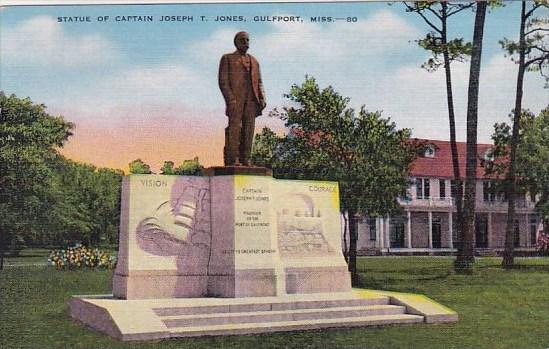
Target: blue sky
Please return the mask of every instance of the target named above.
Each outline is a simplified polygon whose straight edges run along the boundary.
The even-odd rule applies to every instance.
[[[2,90],[46,104],[51,112],[61,114],[78,125],[75,135],[67,147],[70,156],[100,165],[115,166],[132,160],[137,155],[159,153],[183,159],[198,155],[212,163],[219,162],[222,145],[219,141],[226,123],[223,100],[217,86],[217,71],[220,55],[234,50],[232,39],[236,31],[245,30],[251,34],[250,52],[260,61],[269,109],[285,105],[283,95],[292,84],[301,82],[306,75],[315,76],[322,86],[331,85],[342,94],[351,97],[353,106],[365,105],[369,110],[381,110],[401,127],[412,128],[414,137],[448,139],[447,116],[443,73],[427,73],[419,67],[428,55],[412,41],[427,33],[428,28],[417,15],[406,13],[402,4],[375,3],[235,4],[45,6],[5,7],[1,9],[0,80]],[[515,38],[518,30],[519,4],[508,2],[505,7],[493,10],[487,15],[481,77],[479,141],[489,143],[493,122],[506,120],[513,105],[516,68],[504,55],[497,41],[504,37]],[[455,86],[458,138],[464,141],[468,64],[455,63],[453,67]],[[538,73],[529,73],[526,81],[524,105],[536,112],[549,103],[548,91]],[[466,10],[451,22],[451,34],[468,39],[472,37],[474,14]],[[253,22],[253,16],[291,15],[304,17],[304,23],[279,23]],[[309,23],[311,16],[357,17],[357,23]],[[116,15],[154,15],[155,22],[115,22]],[[158,23],[161,15],[178,15],[195,16],[192,23]],[[115,139],[108,146],[119,146],[126,155],[111,161],[112,149],[99,147],[106,142],[92,142],[96,139]],[[91,16],[92,23],[57,23],[58,16]],[[257,118],[258,128],[266,125],[281,131],[281,123],[266,116]],[[214,16],[246,16],[247,22],[213,22]],[[150,142],[123,140],[120,129],[132,133],[134,138],[150,138]],[[203,142],[218,136],[205,154]],[[96,22],[96,16],[110,16],[107,22]],[[155,165],[164,160],[156,157],[148,160]],[[200,15],[208,17],[209,22],[200,22]]]

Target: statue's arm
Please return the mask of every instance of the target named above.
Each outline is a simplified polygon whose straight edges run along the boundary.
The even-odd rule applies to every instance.
[[[230,73],[230,68],[228,56],[224,55],[221,59],[219,68],[219,72],[218,77],[219,87],[224,97],[225,101],[227,105],[230,103],[234,103],[236,100],[231,88],[229,79]]]
[[[260,93],[259,99],[261,100],[259,100],[261,107],[261,109],[264,109],[266,105],[266,97],[262,81],[261,72],[259,65],[259,63],[257,63],[258,71],[258,79],[259,95]]]

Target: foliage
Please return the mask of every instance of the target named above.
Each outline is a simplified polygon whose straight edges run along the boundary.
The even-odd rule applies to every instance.
[[[455,61],[464,62],[468,56],[471,56],[472,44],[466,41],[462,38],[449,39],[447,24],[449,19],[453,16],[474,6],[474,2],[451,3],[445,2],[419,1],[417,2],[403,2],[406,8],[406,12],[415,13],[419,15],[429,27],[430,31],[422,39],[416,40],[419,46],[431,52],[432,56],[421,66],[425,69],[432,72],[437,70],[441,67],[449,67],[450,63]]]
[[[452,4],[448,2],[423,2],[404,3],[407,12],[414,13],[420,16],[431,29],[424,38],[416,41],[420,47],[430,52],[432,56],[421,66],[428,71],[433,72],[444,66],[446,89],[446,98],[448,109],[449,133],[452,157],[453,176],[457,187],[463,188],[456,137],[456,126],[453,93],[451,65],[454,62],[464,62],[466,58],[472,54],[472,43],[465,42],[463,38],[449,38],[449,22],[452,17],[464,10],[474,7],[474,2]],[[458,256],[462,254],[464,244],[463,229],[464,222],[463,217],[463,195],[456,195],[455,205],[456,211],[456,219]]]
[[[546,70],[549,66],[549,50],[545,33],[549,31],[547,27],[549,21],[545,18],[534,17],[534,13],[541,8],[548,9],[548,1],[543,1],[535,1],[527,5],[525,1],[521,2],[519,41],[515,42],[506,38],[499,42],[514,62],[518,64],[517,80],[512,132],[509,144],[510,150],[506,176],[506,189],[508,200],[507,222],[505,238],[505,246],[503,264],[503,268],[509,268],[513,266],[514,250],[514,236],[515,204],[517,188],[517,178],[516,174],[517,160],[517,150],[520,139],[520,134],[524,76],[526,71],[539,71],[545,78],[549,87],[549,75]]]
[[[64,120],[62,116],[52,116],[47,113],[45,105],[32,103],[30,99],[20,99],[13,95],[8,97],[0,91],[0,247],[0,251],[7,245],[13,245],[32,235],[45,234],[47,225],[43,224],[50,219],[49,208],[59,199],[55,188],[55,173],[50,165],[57,158],[57,148],[62,146],[71,134],[73,124]]]
[[[179,175],[195,176],[199,176],[202,175],[203,166],[199,164],[199,159],[200,158],[196,157],[191,160],[185,160],[174,170],[174,174]]]
[[[529,123],[524,125],[525,130],[520,143],[521,148],[517,155],[518,162],[521,168],[520,175],[526,183],[531,194],[537,196],[536,209],[545,222],[546,231],[549,227],[549,106],[539,113],[539,115]]]
[[[546,255],[549,255],[549,234],[545,233],[546,232],[542,232],[538,235],[537,242],[537,246],[538,250],[539,250]]]
[[[405,129],[398,130],[394,122],[382,117],[381,112],[368,112],[364,106],[356,113],[354,109],[348,107],[349,99],[340,95],[330,87],[321,90],[314,78],[307,78],[301,86],[294,85],[285,97],[292,101],[292,106],[284,107],[282,111],[275,109],[270,115],[282,119],[290,130],[288,136],[279,138],[270,131],[264,130],[256,139],[253,155],[257,158],[264,158],[264,163],[271,164],[275,174],[281,177],[339,181],[340,187],[342,210],[351,210],[371,215],[385,215],[397,212],[401,209],[396,198],[405,196],[408,185],[408,169],[416,154],[415,148],[417,144],[409,140],[411,130]]]
[[[139,158],[129,163],[129,172],[132,174],[150,174],[154,173],[151,170],[149,165],[145,163],[142,159]]]
[[[59,244],[74,242],[85,242],[89,245],[99,243],[105,240],[111,243],[117,242],[119,221],[122,171],[105,168],[97,168],[93,165],[78,163],[68,159],[61,158],[57,161],[56,169],[60,194],[60,200],[52,207],[52,211],[57,213],[58,220],[49,229],[57,235],[49,239]]]
[[[540,9],[545,9],[545,15],[549,6],[547,0],[529,1],[529,7],[520,18],[523,24],[522,40],[517,41],[505,38],[498,42],[506,52],[506,56],[510,57],[512,61],[518,64],[524,64],[525,70],[538,72],[546,79],[546,87],[549,87],[549,42],[548,38],[549,28],[549,18],[541,16],[535,17],[536,12]],[[521,63],[521,54],[525,55]]]
[[[173,161],[164,161],[164,163],[160,171],[162,172],[159,174],[166,175],[173,175],[175,174],[174,163]]]
[[[68,138],[74,125],[59,116],[55,117],[46,113],[44,105],[33,104],[30,100],[0,94],[1,117],[0,122],[0,239],[0,248],[7,246],[13,250],[21,245],[67,244],[77,242],[98,243],[104,239],[112,243],[116,241],[118,232],[121,171],[103,168],[98,169],[91,165],[78,163],[65,158],[56,151]]]
[[[97,268],[106,269],[113,269],[116,264],[116,258],[108,253],[96,248],[89,248],[82,245],[78,244],[73,247],[69,247],[64,249],[51,251],[48,258],[48,265],[55,267],[57,270],[74,269],[80,269],[84,268],[91,269]]]
[[[289,93],[285,95],[292,103],[281,111],[275,109],[270,115],[282,119],[290,133],[284,137],[277,137],[272,131],[265,129],[255,139],[252,157],[256,163],[272,166],[274,177],[300,179],[339,181],[341,211],[349,216],[350,245],[349,250],[349,269],[356,285],[356,243],[357,239],[356,224],[356,214],[374,216],[400,213],[401,207],[397,201],[398,197],[405,197],[408,186],[408,171],[420,145],[416,142],[410,140],[410,130],[406,129],[399,130],[393,122],[382,117],[381,112],[368,112],[364,106],[357,112],[348,106],[350,99],[339,95],[331,86],[321,90],[314,78],[307,78],[300,86],[293,85]]]
[[[251,160],[254,165],[262,167],[273,168],[273,163],[272,163],[275,158],[275,154],[278,144],[282,142],[282,138],[277,136],[274,132],[267,127],[264,127],[261,132],[255,135],[254,139],[253,148],[251,156]]]
[[[549,171],[549,107],[540,112],[537,117],[528,110],[523,110],[521,114],[518,142],[516,149],[515,169],[517,192],[524,194],[529,193],[532,200],[536,200],[536,208],[545,228],[545,232],[540,234],[537,241],[538,249],[544,252],[549,252],[548,236],[549,220],[549,179],[547,175]],[[495,146],[493,154],[494,158],[485,169],[487,173],[502,177],[508,172],[511,137],[511,126],[503,122],[494,124],[494,132],[492,136]],[[510,182],[506,181],[500,183],[500,190],[506,190]],[[514,117],[512,112],[510,119]]]

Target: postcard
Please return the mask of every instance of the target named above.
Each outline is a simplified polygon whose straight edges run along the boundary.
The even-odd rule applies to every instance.
[[[458,243],[450,134],[453,126],[464,173],[471,52],[477,3],[444,4],[451,15],[443,28],[439,3],[423,6],[417,3],[367,2],[101,3],[7,2],[0,7],[0,86],[5,126],[0,139],[6,161],[5,184],[20,188],[6,202],[3,228],[11,231],[1,244],[13,249],[78,243],[119,247],[111,298],[71,298],[70,316],[123,341],[207,335],[241,334],[396,323],[443,322],[448,326],[459,320],[455,312],[429,299],[391,291],[415,291],[411,285],[354,291],[350,287],[380,288],[375,279],[361,280],[356,271],[356,255],[440,255],[453,256]],[[396,198],[379,188],[379,205],[363,203],[348,207],[349,184],[360,186],[338,169],[325,171],[327,178],[344,178],[339,182],[299,173],[299,163],[284,180],[271,178],[277,170],[270,160],[260,164],[262,141],[309,135],[311,149],[346,132],[344,121],[329,132],[321,128],[311,134],[303,124],[319,122],[337,106],[340,100],[351,119],[377,117],[414,140],[429,144],[404,177],[395,186],[410,186],[406,195]],[[517,63],[501,46],[519,37],[521,2],[510,1],[488,9],[484,26],[479,81],[477,139],[480,164],[491,159],[495,123],[510,122],[516,99]],[[495,257],[504,250],[506,209],[488,178],[480,175],[477,190],[475,249]],[[524,254],[535,254],[543,225],[533,200],[525,199],[517,211],[516,249]],[[525,72],[522,107],[537,115],[548,106],[543,70]],[[396,308],[378,309],[366,321],[347,315],[320,314],[326,304],[342,306],[402,306],[409,310],[397,319]],[[203,298],[199,306],[241,309],[224,317],[198,316],[188,298]],[[145,302],[133,308],[135,317],[155,319],[135,322],[126,308],[108,305],[116,299],[157,299],[156,306]],[[451,48],[451,71],[446,70],[439,37],[443,33]],[[278,309],[273,299],[252,302],[243,298],[283,296]],[[455,125],[449,122],[449,72]],[[309,153],[312,159],[337,157],[341,154]],[[126,176],[113,196],[106,188]],[[13,115],[31,115],[21,124],[11,122]],[[83,172],[108,173],[91,181]],[[58,254],[47,263],[65,268]],[[401,206],[402,213],[384,209],[394,202]],[[354,258],[353,279],[349,278],[347,261]],[[380,173],[377,168],[364,168],[364,176]],[[546,18],[548,8],[540,7],[535,15]],[[393,152],[389,141],[376,151]],[[435,301],[461,304],[443,295]],[[18,177],[24,167],[33,168],[22,180]],[[359,135],[340,144],[361,143]],[[6,336],[7,347],[21,344]],[[318,304],[295,311],[297,304]],[[33,182],[47,184],[39,191]],[[228,298],[237,299],[237,303],[223,303]],[[401,159],[395,150],[391,159]]]

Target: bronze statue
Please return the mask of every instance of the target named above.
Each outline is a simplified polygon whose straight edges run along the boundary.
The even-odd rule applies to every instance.
[[[255,118],[261,114],[266,105],[259,65],[256,59],[251,55],[246,53],[249,47],[249,35],[245,32],[238,32],[234,38],[234,43],[237,49],[235,52],[223,55],[220,62],[218,79],[220,88],[226,103],[226,114],[229,120],[228,126],[225,130],[225,137],[224,160],[225,166],[251,166],[250,157],[253,139],[255,123]]]

